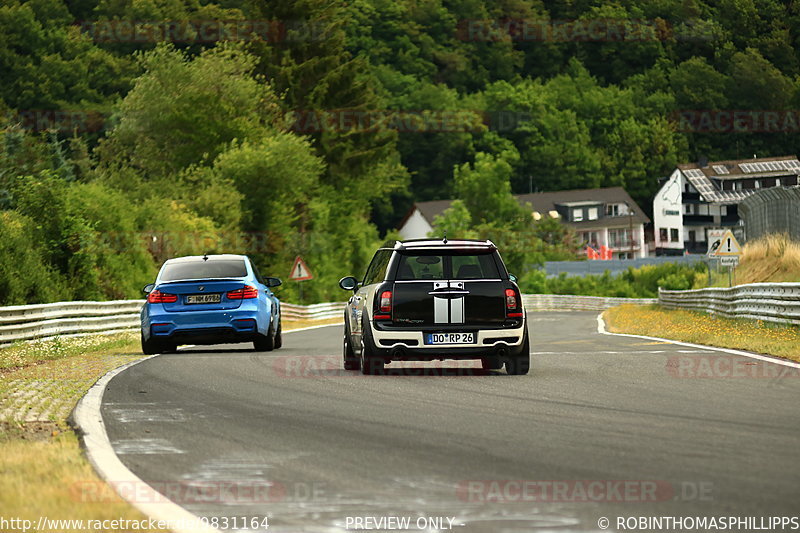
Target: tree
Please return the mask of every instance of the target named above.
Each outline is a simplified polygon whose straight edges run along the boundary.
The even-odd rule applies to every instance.
[[[255,58],[232,45],[209,49],[193,59],[168,44],[138,56],[144,72],[119,106],[118,123],[100,152],[105,162],[120,161],[142,170],[149,177],[164,177],[195,164],[208,164],[234,140],[259,139],[274,129],[280,115],[278,99],[267,82],[254,76]]]

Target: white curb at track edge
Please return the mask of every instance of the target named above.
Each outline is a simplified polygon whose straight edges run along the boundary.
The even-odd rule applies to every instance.
[[[137,364],[160,355],[158,354],[137,360],[109,371],[94,384],[79,402],[72,414],[71,418],[80,436],[88,458],[95,470],[122,498],[148,517],[157,521],[162,520],[179,526],[170,528],[176,533],[221,533],[219,530],[202,523],[200,518],[168,499],[137,476],[124,465],[114,451],[104,426],[101,410],[103,395],[110,381],[118,374]],[[339,325],[342,323],[304,327],[284,332],[289,333]],[[136,487],[134,491],[119,492],[118,485]]]
[[[746,357],[797,369],[800,369],[800,363],[795,362],[780,358],[740,350],[724,348],[714,346],[689,343],[670,339],[642,335],[619,333],[613,333],[606,330],[605,323],[602,312],[597,315],[597,330],[599,334],[636,338],[664,342],[687,347],[703,349],[721,352]]]
[[[124,499],[150,519],[167,521],[170,525],[177,524],[170,529],[176,533],[219,533],[219,530],[203,524],[200,518],[171,501],[151,487],[132,472],[123,464],[114,451],[106,432],[101,413],[102,396],[111,379],[123,371],[141,362],[159,356],[153,355],[122,366],[108,372],[93,385],[75,408],[72,418],[80,433],[86,453],[93,467],[108,484]],[[136,488],[132,491],[120,492],[117,488],[120,484]]]

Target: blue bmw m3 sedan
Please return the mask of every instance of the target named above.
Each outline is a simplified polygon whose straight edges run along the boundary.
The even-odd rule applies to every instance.
[[[155,282],[143,288],[148,298],[141,311],[141,338],[142,350],[146,355],[174,351],[180,344],[207,344],[253,342],[256,351],[270,351],[282,345],[280,302],[270,289],[281,284],[281,279],[272,277],[262,278],[255,265],[246,255],[227,255],[184,256],[167,260],[162,266]]]

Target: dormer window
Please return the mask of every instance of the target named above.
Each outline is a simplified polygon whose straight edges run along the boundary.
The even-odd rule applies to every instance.
[[[583,216],[583,209],[578,208],[580,209],[574,209],[572,214],[573,214],[572,220],[576,222],[583,221],[584,217]]]

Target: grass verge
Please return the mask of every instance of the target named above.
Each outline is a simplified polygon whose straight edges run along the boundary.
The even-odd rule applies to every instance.
[[[4,518],[17,518],[37,524],[40,517],[68,520],[144,520],[145,516],[123,500],[97,476],[81,450],[78,437],[67,425],[67,418],[79,400],[100,377],[114,368],[143,357],[137,332],[109,336],[87,336],[17,344],[0,350],[0,478],[0,500]],[[340,317],[328,320],[283,320],[284,332],[310,326],[341,323]],[[130,531],[130,527],[123,529],[102,529],[87,527],[88,531]],[[86,500],[86,493],[103,495],[98,501]],[[153,531],[145,528],[136,530]]]
[[[731,319],[705,313],[685,310],[668,310],[656,305],[646,306],[628,304],[606,310],[603,315],[608,331],[615,333],[625,333],[657,337],[686,342],[735,349],[776,356],[800,362],[800,328],[792,326],[775,324],[767,322],[742,319]]]

